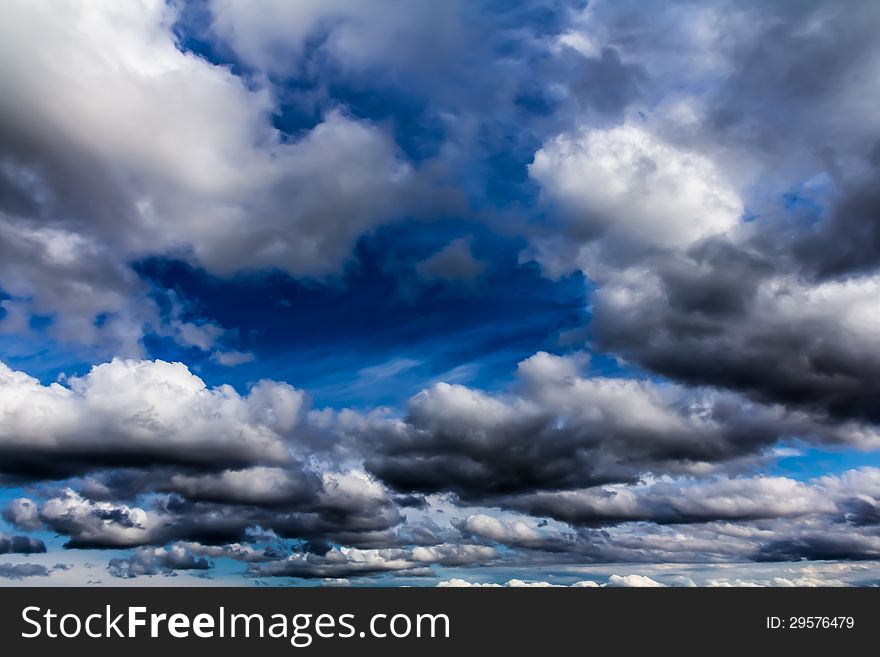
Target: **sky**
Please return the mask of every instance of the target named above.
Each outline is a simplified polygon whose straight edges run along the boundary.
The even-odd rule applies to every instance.
[[[517,586],[868,586],[880,582],[880,88],[880,5],[868,0],[737,1],[401,0],[135,0],[131,2],[6,0],[0,7],[0,585]]]

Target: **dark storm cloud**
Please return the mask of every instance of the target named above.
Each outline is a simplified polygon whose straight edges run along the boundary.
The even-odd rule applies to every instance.
[[[596,281],[591,333],[594,345],[684,385],[706,385],[737,391],[762,402],[820,411],[842,421],[880,421],[875,402],[880,371],[876,335],[876,273],[879,264],[877,167],[871,163],[880,126],[866,99],[876,94],[880,47],[874,37],[880,16],[876,3],[859,2],[844,6],[818,2],[668,4],[648,12],[634,12],[627,4],[597,6],[586,25],[618,48],[622,59],[645,67],[647,93],[685,110],[624,122],[624,132],[604,133],[592,128],[561,141],[565,148],[546,142],[530,172],[543,185],[549,198],[564,205],[576,217],[564,228],[575,241],[561,241],[537,257],[549,269],[581,268]],[[676,235],[652,232],[692,212],[707,229]],[[666,207],[661,185],[667,171],[694,185]],[[717,167],[717,176],[703,178],[679,158],[707,156],[706,167]],[[621,198],[582,188],[615,184],[630,185]],[[609,153],[631,148],[634,155],[621,156],[619,171],[606,163]],[[705,67],[680,68],[687,54],[706,57]],[[679,66],[683,90],[669,90],[666,79]],[[626,157],[652,165],[637,176]],[[696,185],[711,186],[713,197],[694,197]],[[745,225],[737,215],[752,209],[758,216]],[[788,194],[788,208],[768,199]],[[729,207],[716,203],[721,194],[731,194]],[[639,195],[649,194],[654,206],[640,205]],[[603,144],[615,144],[615,151],[605,151]],[[723,184],[728,176],[739,188]]]
[[[834,175],[853,149],[863,155],[870,141],[859,143],[859,137],[869,133],[876,122],[858,107],[860,93],[871,93],[871,86],[859,89],[861,83],[876,84],[870,77],[878,52],[875,30],[880,14],[876,3],[864,0],[838,5],[817,0],[803,2],[757,3],[714,3],[720,14],[733,25],[732,34],[720,44],[720,49],[733,67],[714,93],[710,94],[709,126],[721,138],[745,145],[756,151],[766,151],[794,166],[791,148],[824,162]]]
[[[856,274],[875,273],[880,262],[880,170],[875,170],[866,182],[846,190],[836,199],[828,210],[828,215],[813,228],[793,239],[792,252],[799,266],[805,271],[821,279],[831,279]]]
[[[632,380],[582,376],[576,359],[555,357],[542,353],[520,364],[522,396],[493,396],[461,386],[438,385],[412,398],[406,423],[390,427],[379,424],[370,434],[382,447],[365,459],[368,470],[397,489],[426,493],[450,491],[469,501],[512,493],[593,486],[604,483],[635,481],[641,472],[689,472],[755,457],[781,439],[794,438],[832,443],[858,442],[873,434],[858,427],[843,428],[807,414],[790,414],[780,408],[754,404],[735,396]]]
[[[187,541],[213,545],[247,542],[251,532],[259,528],[272,531],[282,538],[309,541],[328,541],[357,546],[387,545],[399,542],[392,532],[404,519],[392,497],[381,484],[359,472],[325,473],[306,496],[285,487],[290,481],[282,470],[258,468],[252,471],[224,473],[199,484],[210,486],[212,502],[205,501],[199,489],[192,499],[176,494],[158,496],[152,504],[140,506],[134,501],[126,503],[103,497],[88,497],[70,488],[63,489],[39,505],[26,497],[12,501],[4,511],[4,517],[17,526],[24,528],[44,527],[68,538],[67,548],[110,548],[163,545],[172,541]],[[168,488],[158,484],[153,490],[141,490],[144,495]]]
[[[811,560],[825,561],[840,560],[875,560],[880,558],[880,542],[877,535],[867,536],[845,532],[843,527],[831,527],[828,531],[811,533],[773,540],[762,546],[753,558],[757,561],[788,561]]]
[[[853,420],[875,423],[880,419],[876,405],[880,359],[870,324],[862,324],[861,316],[871,323],[876,304],[876,281],[832,281],[811,286],[796,276],[761,277],[768,265],[760,263],[750,270],[741,263],[753,261],[754,256],[735,252],[730,245],[705,244],[656,268],[655,286],[642,290],[630,288],[641,293],[637,304],[619,304],[618,289],[612,287],[596,292],[591,331],[598,345],[666,377],[690,385],[706,385],[742,392],[758,401],[823,412],[842,421]],[[726,257],[706,258],[706,254],[718,254]]]
[[[0,554],[22,554],[45,553],[47,548],[42,540],[25,536],[18,535],[9,537],[0,535]]]

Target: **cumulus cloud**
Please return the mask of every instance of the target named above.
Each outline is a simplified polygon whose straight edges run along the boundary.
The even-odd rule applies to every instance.
[[[876,140],[877,122],[861,101],[875,85],[880,52],[866,25],[877,21],[876,7],[860,2],[845,10],[815,2],[773,7],[719,2],[697,5],[675,3],[643,13],[612,3],[586,8],[564,41],[577,44],[595,42],[620,49],[621,58],[644,67],[651,106],[633,106],[621,123],[610,128],[587,121],[545,140],[528,169],[548,205],[559,211],[559,230],[534,237],[530,254],[552,275],[581,270],[595,283],[590,330],[593,346],[686,385],[707,385],[736,391],[762,402],[823,411],[842,420],[876,422],[877,326],[876,172],[868,147]],[[683,86],[672,90],[663,83],[673,71]]]
[[[67,538],[67,548],[144,548],[131,558],[119,557],[111,570],[121,576],[167,572],[221,558],[244,562],[254,576],[343,578],[401,572],[418,577],[434,564],[453,569],[508,560],[540,563],[551,555],[564,562],[745,559],[761,561],[806,558],[873,559],[880,557],[880,478],[869,468],[803,482],[777,476],[735,476],[740,467],[774,457],[771,448],[785,438],[859,444],[873,436],[869,427],[843,425],[709,390],[694,390],[675,385],[584,374],[587,358],[538,354],[520,364],[518,384],[507,393],[492,394],[461,386],[437,385],[413,397],[406,418],[351,413],[302,413],[303,394],[286,385],[263,381],[243,397],[225,386],[209,389],[182,365],[147,361],[113,361],[63,385],[44,386],[23,373],[5,370],[6,462],[19,465],[36,453],[61,454],[81,477],[68,480],[66,488],[47,488],[47,499],[16,498],[4,509],[3,518],[23,530],[47,529]],[[444,528],[426,516],[450,492],[452,508],[480,505],[476,513],[450,515]],[[288,558],[284,548],[257,548],[250,543],[261,530],[294,547]],[[304,461],[315,438],[342,445]],[[105,439],[111,428],[124,438],[125,450]],[[192,460],[190,454],[210,446],[211,461]],[[353,464],[347,470],[331,467],[340,454]],[[65,473],[34,470],[32,477],[60,477]],[[301,429],[309,435],[303,446],[295,438]],[[431,498],[408,499],[412,492],[431,494]],[[505,509],[510,515],[496,517],[492,507]],[[243,453],[252,463],[239,467]]]
[[[734,395],[642,380],[579,375],[577,360],[540,353],[519,364],[521,395],[501,397],[459,385],[438,384],[411,398],[405,425],[390,423],[373,431],[384,444],[377,454],[366,457],[367,468],[393,486],[405,490],[424,492],[451,491],[467,499],[531,490],[574,488],[616,481],[633,481],[642,471],[708,473],[718,464],[756,455],[777,441],[795,437],[829,443],[876,444],[874,429],[864,426],[839,426],[821,416],[787,412],[783,407],[758,405]]]
[[[33,577],[46,577],[56,570],[62,570],[66,568],[64,565],[59,564],[53,567],[49,567],[39,564],[24,563],[14,564],[5,563],[0,565],[0,578],[16,580]]]
[[[476,514],[454,523],[462,534],[469,537],[477,537],[512,547],[557,552],[571,550],[576,547],[574,534],[555,534],[540,530],[522,520],[507,521],[485,514]]]
[[[254,463],[282,463],[291,459],[285,444],[297,423],[304,394],[287,385],[264,381],[255,385],[245,397],[228,386],[210,389],[183,364],[158,361],[115,360],[92,368],[85,376],[45,386],[32,377],[0,364],[0,401],[5,419],[0,434],[0,466],[6,473],[20,477],[70,474],[113,465],[178,463],[203,468]]]
[[[40,518],[48,528],[70,537],[69,547],[130,547],[158,541],[164,542],[169,528],[165,518],[159,513],[132,506],[107,502],[94,502],[85,499],[71,489],[65,489],[61,496],[49,499],[40,507]]]
[[[567,231],[587,245],[570,255],[589,275],[602,276],[596,268],[618,258],[632,261],[653,250],[684,249],[706,237],[728,231],[734,227],[743,211],[743,202],[710,160],[696,153],[684,151],[665,143],[638,126],[628,123],[609,129],[586,129],[576,133],[560,135],[547,142],[537,152],[529,168],[530,175],[539,182],[546,197],[560,205]],[[542,254],[541,263],[555,271],[566,268],[548,251],[560,245],[554,241]],[[591,247],[601,252],[591,254]]]
[[[561,561],[612,562],[681,562],[733,560],[796,561],[800,559],[877,560],[880,538],[878,472],[875,468],[863,468],[838,475],[821,477],[802,482],[782,477],[763,476],[699,479],[665,479],[632,485],[610,485],[577,491],[545,492],[494,499],[496,505],[525,514],[522,518],[500,518],[481,513],[453,523],[465,537],[521,550],[539,550],[560,555]],[[536,519],[544,516],[576,529],[564,532]]]
[[[316,475],[303,470],[261,466],[240,470],[227,470],[220,473],[193,475],[173,474],[165,490],[177,492],[190,500],[263,506],[295,506],[313,497],[319,486]]]
[[[612,575],[609,579],[607,585],[611,587],[628,587],[651,588],[663,587],[664,585],[644,575],[627,575],[623,576],[617,575]]]
[[[27,498],[17,498],[10,501],[2,511],[2,517],[13,526],[25,530],[37,530],[43,525],[39,518],[39,510],[38,506],[34,501]]]
[[[131,503],[118,500],[120,491],[93,479],[78,484],[80,491],[67,486],[41,503],[24,497],[10,502],[3,516],[20,528],[45,528],[68,538],[67,548],[108,548],[150,546],[161,547],[176,541],[189,552],[207,556],[220,556],[241,561],[257,561],[275,554],[274,550],[255,549],[246,545],[260,530],[273,532],[277,538],[304,541],[317,551],[329,549],[329,542],[362,547],[397,545],[402,541],[391,531],[404,520],[396,500],[383,485],[362,471],[326,472],[319,475],[308,471],[258,467],[248,470],[196,475],[146,473],[135,485]]]
[[[150,576],[160,574],[169,575],[179,570],[209,570],[214,565],[204,557],[198,557],[190,553],[183,546],[175,545],[168,548],[140,548],[128,557],[110,559],[107,568],[112,576],[122,578],[135,578],[141,576]]]
[[[305,578],[342,578],[375,575],[387,572],[421,575],[425,566],[436,565],[461,567],[489,563],[500,556],[496,550],[484,546],[461,544],[443,544],[431,547],[374,549],[335,548],[322,555],[307,553],[294,553],[285,559],[251,566],[247,572],[254,577],[279,576]]]
[[[46,552],[46,546],[42,540],[25,536],[18,535],[9,537],[0,535],[0,554],[25,554],[42,553]]]
[[[181,257],[220,276],[253,269],[278,269],[294,275],[321,278],[339,273],[358,238],[410,208],[418,184],[416,171],[398,153],[392,137],[378,127],[335,110],[297,140],[288,140],[271,124],[274,100],[267,87],[256,88],[224,67],[182,50],[173,32],[180,6],[157,0],[119,7],[112,2],[63,3],[50,9],[25,2],[8,3],[3,7],[0,86],[16,93],[4,93],[0,108],[2,158],[0,208],[0,287],[14,298],[18,313],[54,316],[53,335],[61,339],[112,348],[113,353],[134,354],[147,327],[208,349],[212,344],[186,338],[192,327],[166,325],[129,263],[153,255]],[[220,362],[242,358],[221,354]]]

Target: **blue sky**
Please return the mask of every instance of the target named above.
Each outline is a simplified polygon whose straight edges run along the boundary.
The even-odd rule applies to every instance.
[[[16,564],[40,564],[27,583],[186,583],[376,585],[527,581],[646,583],[872,583],[880,553],[879,378],[878,118],[864,100],[877,84],[876,6],[812,1],[799,4],[587,2],[267,1],[260,11],[240,0],[146,1],[137,5],[6,3],[0,25],[0,239],[0,481],[1,535],[32,537],[44,550],[7,550],[9,582],[20,582]],[[716,563],[738,564],[736,576],[713,571]],[[802,562],[825,564],[808,579]]]

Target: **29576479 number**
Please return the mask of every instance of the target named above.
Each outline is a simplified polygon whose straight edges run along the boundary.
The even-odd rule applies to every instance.
[[[820,629],[824,630],[845,629],[853,629],[855,625],[855,619],[851,616],[792,616],[788,617],[766,616],[766,629]]]

